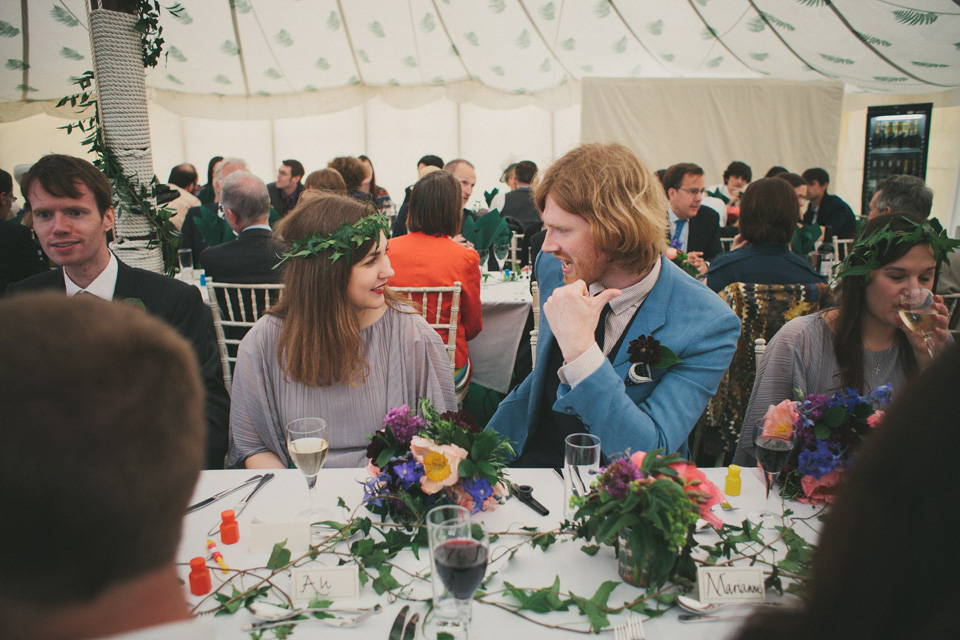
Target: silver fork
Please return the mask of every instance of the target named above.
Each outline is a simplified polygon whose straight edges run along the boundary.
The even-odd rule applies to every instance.
[[[645,634],[641,618],[630,616],[624,624],[614,628],[614,640],[645,640]]]

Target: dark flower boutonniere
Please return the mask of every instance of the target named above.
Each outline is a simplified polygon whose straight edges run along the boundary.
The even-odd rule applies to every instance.
[[[652,381],[651,368],[667,368],[683,361],[672,350],[665,346],[651,336],[640,335],[635,339],[630,341],[628,345],[628,361],[632,364],[628,371],[626,385],[633,385],[640,384]]]

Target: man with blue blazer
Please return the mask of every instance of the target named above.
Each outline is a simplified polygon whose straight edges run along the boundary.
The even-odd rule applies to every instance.
[[[138,306],[172,326],[193,346],[206,393],[205,411],[207,423],[206,467],[222,469],[227,447],[229,396],[224,385],[220,360],[210,311],[194,286],[165,276],[124,264],[107,248],[106,233],[113,228],[115,213],[112,203],[110,183],[102,173],[86,160],[69,156],[52,154],[43,157],[24,175],[22,186],[32,205],[35,233],[46,255],[61,268],[36,275],[10,285],[8,291],[57,290],[69,296],[97,297]],[[131,407],[130,420],[131,428],[137,428],[137,407]]]
[[[658,449],[687,455],[687,438],[728,367],[735,350],[740,330],[739,319],[719,297],[662,256],[667,246],[667,202],[659,181],[628,148],[617,144],[589,144],[570,151],[546,171],[535,190],[535,200],[542,213],[546,236],[535,268],[543,300],[535,369],[500,405],[489,425],[515,442],[518,455],[515,466],[560,467],[563,462],[565,436],[587,431],[600,437],[602,451],[607,457],[620,452]]]

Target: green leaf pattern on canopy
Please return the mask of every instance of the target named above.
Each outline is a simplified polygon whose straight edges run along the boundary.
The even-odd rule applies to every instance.
[[[820,53],[819,55],[824,59],[830,62],[838,64],[846,65],[850,65],[854,64],[854,60],[826,54]]]
[[[924,12],[912,10],[897,10],[893,12],[897,22],[912,26],[920,26],[932,24],[939,18],[938,14],[933,12]]]
[[[167,50],[170,57],[179,62],[186,62],[187,58],[179,48],[173,46],[169,46]]]
[[[645,25],[648,32],[653,35],[661,35],[663,30],[664,24],[663,19],[648,23]]]
[[[425,33],[430,33],[436,28],[436,23],[433,14],[427,13],[424,17],[420,22],[420,29]]]
[[[549,21],[555,19],[556,11],[555,6],[553,2],[550,2],[540,8],[539,11],[540,14],[543,19]]]
[[[55,4],[51,9],[50,14],[53,19],[62,24],[68,27],[75,27],[79,25],[79,21],[66,9],[59,5]]]
[[[74,50],[68,47],[64,47],[60,49],[59,55],[67,59],[74,60],[82,60],[85,56]]]
[[[13,26],[5,21],[0,20],[0,37],[4,37],[11,38],[17,36],[20,32],[19,28]]]

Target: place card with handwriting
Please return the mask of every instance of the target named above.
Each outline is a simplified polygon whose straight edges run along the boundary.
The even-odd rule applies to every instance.
[[[292,570],[292,578],[293,598],[298,604],[307,603],[314,599],[331,600],[335,599],[354,598],[359,597],[359,569],[356,565],[352,566],[345,565],[336,567],[296,568]]]
[[[765,601],[765,593],[763,573],[761,568],[751,567],[700,567],[698,571],[699,599],[702,603],[757,603]]]

